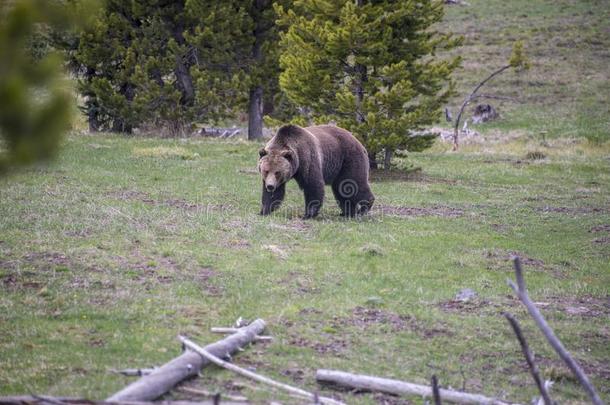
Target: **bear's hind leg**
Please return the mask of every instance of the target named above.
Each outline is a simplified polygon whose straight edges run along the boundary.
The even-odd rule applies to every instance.
[[[358,206],[358,215],[364,215],[369,212],[375,200],[374,196],[368,187],[362,189],[358,196],[357,202]]]
[[[349,198],[345,198],[340,188],[340,182],[334,182],[331,187],[336,201],[341,211],[340,215],[346,217],[350,217],[354,216],[355,212],[355,206],[353,206],[352,202]]]

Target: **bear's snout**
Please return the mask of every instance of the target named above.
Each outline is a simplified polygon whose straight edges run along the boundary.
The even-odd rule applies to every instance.
[[[275,190],[275,186],[273,185],[268,184],[267,186],[266,184],[266,188],[267,192],[273,192]]]

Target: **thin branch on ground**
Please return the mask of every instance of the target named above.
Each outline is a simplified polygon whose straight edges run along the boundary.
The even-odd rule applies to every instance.
[[[574,374],[587,393],[591,400],[596,405],[602,405],[604,404],[593,386],[581,367],[574,359],[556,336],[538,309],[529,297],[523,276],[520,260],[518,257],[514,257],[515,274],[517,283],[516,285],[512,280],[507,280],[509,284],[521,302],[525,305],[535,322],[546,338],[549,343]]]
[[[209,361],[219,366],[251,379],[283,390],[292,394],[298,395],[304,398],[313,400],[316,398],[316,394],[276,381],[229,363],[210,353],[203,348],[183,336],[179,336],[179,340],[189,349],[197,353]],[[342,402],[329,398],[317,396],[321,404],[339,405],[344,405]]]

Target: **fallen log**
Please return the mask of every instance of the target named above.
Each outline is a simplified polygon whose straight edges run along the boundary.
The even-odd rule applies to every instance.
[[[112,402],[139,401],[150,401],[156,399],[170,390],[178,383],[188,378],[196,376],[203,367],[210,364],[209,360],[192,351],[185,351],[180,355],[149,374],[144,376],[110,397],[105,401]],[[206,346],[205,350],[218,357],[224,358],[237,351],[254,340],[256,336],[264,331],[266,324],[259,318],[246,327],[240,328],[238,332],[210,345]]]
[[[218,402],[214,400],[198,401],[163,401],[153,402],[131,401],[119,401],[115,402],[101,401],[95,401],[81,398],[63,397],[55,397],[39,395],[24,395],[22,396],[16,396],[0,397],[0,405],[112,405],[198,405],[214,405]],[[222,405],[245,405],[245,402],[240,402],[226,401],[222,400]]]
[[[319,369],[316,373],[316,380],[321,383],[330,383],[350,388],[370,391],[381,392],[397,395],[415,395],[423,397],[433,397],[432,389],[430,386],[415,384],[403,381],[370,376],[354,374],[340,371]],[[509,405],[511,403],[477,394],[473,394],[445,389],[439,389],[440,396],[444,401],[461,404]]]
[[[229,363],[221,359],[209,352],[206,348],[202,348],[195,343],[182,336],[179,336],[180,341],[187,347],[213,363],[219,366],[232,371],[238,374],[251,379],[285,391],[296,396],[313,400],[317,403],[332,405],[345,405],[344,403],[333,399],[319,396],[316,394],[279,382]]]
[[[209,330],[213,333],[226,334],[231,334],[236,333],[239,329],[240,328],[230,327],[213,327]],[[273,341],[273,337],[271,336],[256,336],[254,341]]]
[[[150,374],[157,368],[155,367],[152,368],[130,368],[118,370],[114,369],[112,369],[109,371],[116,374],[120,374],[126,376],[137,376],[139,377]]]

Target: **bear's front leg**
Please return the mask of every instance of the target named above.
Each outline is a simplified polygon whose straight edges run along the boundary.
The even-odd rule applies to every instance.
[[[324,198],[324,184],[321,180],[320,182],[312,182],[303,186],[304,195],[305,199],[305,213],[303,219],[307,219],[314,218],[318,215],[320,209]]]
[[[262,198],[262,204],[260,214],[263,215],[268,215],[280,206],[284,198],[285,194],[285,183],[278,186],[275,190],[271,192],[267,191],[263,181]]]

